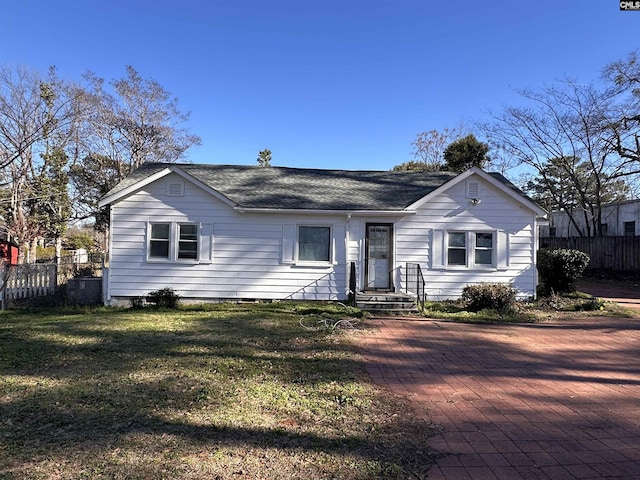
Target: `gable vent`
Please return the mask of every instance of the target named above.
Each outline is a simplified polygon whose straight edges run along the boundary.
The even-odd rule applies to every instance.
[[[471,181],[466,182],[466,194],[467,198],[478,198],[480,195],[480,182],[475,180]]]
[[[167,195],[170,196],[184,196],[184,182],[169,182],[167,186]]]

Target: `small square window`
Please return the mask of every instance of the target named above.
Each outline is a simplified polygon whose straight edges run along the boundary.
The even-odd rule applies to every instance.
[[[635,236],[636,229],[635,222],[636,221],[630,221],[628,222],[624,222],[623,227],[624,225],[624,235],[627,236]]]

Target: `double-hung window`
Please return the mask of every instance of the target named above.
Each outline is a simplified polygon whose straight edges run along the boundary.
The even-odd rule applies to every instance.
[[[448,236],[447,265],[467,266],[467,257],[466,240],[467,234],[464,232],[449,232]]]
[[[472,233],[475,237],[474,265],[493,266],[493,233]]]
[[[494,232],[447,232],[447,266],[456,267],[490,267],[495,265]]]
[[[301,262],[330,262],[331,256],[331,227],[327,226],[301,226],[298,226],[298,245],[297,260]]]
[[[155,223],[150,226],[149,244],[148,255],[150,259],[170,259],[171,232],[171,224],[167,223]]]
[[[194,224],[178,224],[178,250],[177,259],[185,259],[198,260],[198,225]]]
[[[148,236],[148,252],[147,256],[150,261],[198,261],[199,257],[200,225],[193,223],[153,223],[149,225]]]

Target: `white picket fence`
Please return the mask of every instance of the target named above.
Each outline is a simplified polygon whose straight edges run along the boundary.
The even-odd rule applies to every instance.
[[[8,305],[23,301],[32,298],[56,294],[58,285],[58,272],[57,265],[53,264],[20,264],[22,265],[3,266],[1,270],[0,299],[4,309]]]

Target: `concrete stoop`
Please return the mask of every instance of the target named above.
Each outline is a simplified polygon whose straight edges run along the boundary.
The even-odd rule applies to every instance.
[[[365,292],[359,292],[356,296],[356,304],[361,310],[377,314],[388,315],[401,315],[418,313],[418,309],[414,298],[406,294],[391,292],[382,292],[369,291]]]

